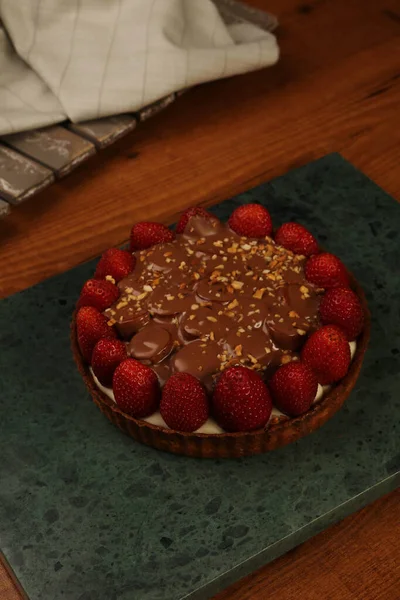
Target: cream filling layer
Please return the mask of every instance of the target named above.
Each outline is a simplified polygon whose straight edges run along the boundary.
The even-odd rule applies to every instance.
[[[194,433],[213,434],[225,433],[224,431],[212,418],[208,418],[207,421]],[[159,411],[156,412],[142,420],[146,422],[161,427],[168,428]],[[114,393],[112,389],[104,386],[101,384],[95,375],[91,367],[90,368],[90,372],[97,387],[110,399],[115,403]],[[328,393],[332,386],[328,385],[322,386],[318,384],[317,392],[313,403],[317,403]],[[275,407],[273,407],[270,419],[285,415]],[[355,354],[357,345],[355,341],[349,343],[351,355],[351,359],[353,359]]]

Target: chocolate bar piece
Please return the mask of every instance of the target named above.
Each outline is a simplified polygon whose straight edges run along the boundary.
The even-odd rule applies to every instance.
[[[225,22],[228,24],[241,23],[250,23],[258,26],[267,31],[273,31],[278,27],[278,19],[273,15],[237,1],[238,0],[213,0]]]
[[[90,156],[95,153],[95,146],[85,139],[81,138],[64,127],[58,126],[53,126],[37,130],[6,135],[1,140],[14,149],[50,168],[54,171],[57,177],[61,177],[67,174]]]
[[[137,114],[140,121],[142,122],[155,115],[160,112],[168,106],[174,101],[176,96],[175,93],[169,95],[141,109]]]
[[[10,211],[10,205],[6,202],[5,201],[0,199],[0,218],[6,216]]]
[[[97,148],[101,149],[111,144],[131,131],[136,127],[137,121],[132,115],[125,114],[94,120],[78,123],[69,123],[68,128],[77,134],[88,139],[95,144]]]
[[[54,175],[50,170],[5,146],[0,144],[0,197],[12,204],[18,204],[35,194],[54,181]]]

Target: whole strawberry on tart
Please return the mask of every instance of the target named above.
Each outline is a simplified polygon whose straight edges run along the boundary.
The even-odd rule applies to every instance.
[[[300,223],[284,223],[274,232],[270,213],[261,204],[244,204],[233,211],[227,223],[223,223],[203,208],[193,207],[183,213],[174,231],[159,223],[141,222],[132,226],[129,250],[108,249],[101,258],[93,277],[83,285],[72,323],[72,341],[75,359],[94,401],[111,421],[141,442],[166,451],[201,457],[233,457],[264,452],[292,442],[319,427],[339,409],[356,382],[369,338],[369,315],[363,291],[339,258],[320,249],[317,239]]]

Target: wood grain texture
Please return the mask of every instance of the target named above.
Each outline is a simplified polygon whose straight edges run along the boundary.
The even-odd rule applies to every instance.
[[[338,151],[390,193],[400,200],[400,129],[397,124],[400,100],[400,8],[397,0],[249,0],[248,4],[277,13],[281,24],[278,34],[282,51],[281,60],[274,68],[194,89],[183,95],[163,113],[143,124],[141,128],[90,160],[84,167],[47,189],[32,201],[18,207],[0,222],[0,297],[8,295],[95,256],[108,246],[116,245],[127,239],[130,225],[137,220],[154,219],[169,223],[173,222],[178,212],[190,205],[215,203],[330,152]],[[222,594],[217,600],[263,600],[267,598],[321,600],[399,600],[398,583],[400,577],[400,537],[395,527],[400,521],[400,493],[393,493],[313,539]],[[2,600],[14,598],[3,593]]]

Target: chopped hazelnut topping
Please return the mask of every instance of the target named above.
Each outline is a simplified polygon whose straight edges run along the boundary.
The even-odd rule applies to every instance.
[[[259,299],[263,299],[262,298],[266,290],[266,288],[259,288],[261,289],[257,289],[255,293],[253,294],[253,298]]]
[[[237,299],[236,298],[228,304],[228,309],[230,309],[230,310],[234,308],[239,304]]]
[[[211,273],[210,279],[215,279],[221,276],[221,271],[215,270]]]

